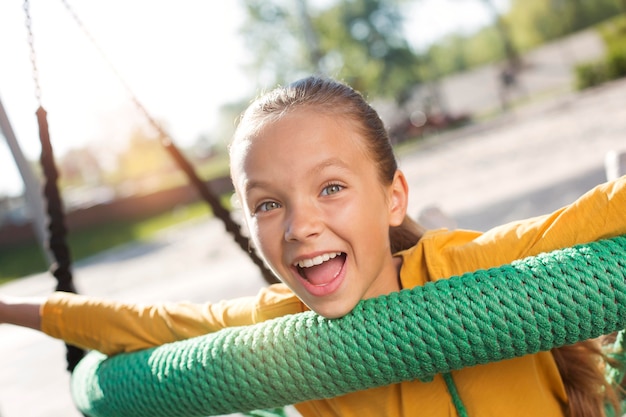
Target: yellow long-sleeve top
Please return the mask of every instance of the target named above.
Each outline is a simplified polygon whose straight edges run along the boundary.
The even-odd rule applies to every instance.
[[[42,307],[42,330],[51,336],[63,339],[76,345],[110,354],[135,350],[213,332],[225,327],[251,324],[307,309],[282,283],[261,290],[257,296],[210,304],[179,303],[152,305],[127,304],[62,293],[53,294]],[[415,247],[399,254],[403,259],[400,275],[402,286],[407,288],[471,271],[502,265],[524,257],[595,240],[626,234],[626,176],[615,181],[598,186],[570,205],[548,215],[500,226],[485,233],[441,230],[428,232]],[[460,396],[470,416],[562,416],[567,397],[556,365],[550,351],[468,368],[452,373]],[[431,382],[412,381],[358,392],[334,398],[297,404],[296,408],[304,416],[410,416],[421,415],[433,417],[457,415],[442,377],[438,376]]]

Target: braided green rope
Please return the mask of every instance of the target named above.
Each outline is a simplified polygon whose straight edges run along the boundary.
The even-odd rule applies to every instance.
[[[320,398],[328,398],[351,392],[413,379],[430,380],[435,374],[538,352],[610,333],[626,326],[626,235],[532,257],[500,267],[439,281],[409,290],[363,301],[347,316],[331,321],[311,312],[288,316],[252,326],[225,329],[216,333],[147,350],[108,358],[92,352],[77,366],[72,379],[72,394],[79,409],[91,417],[134,416],[203,416],[274,407]]]
[[[459,417],[468,417],[467,411],[463,403],[451,373],[447,372],[442,374],[445,383],[448,391],[452,399],[453,404],[456,410]]]

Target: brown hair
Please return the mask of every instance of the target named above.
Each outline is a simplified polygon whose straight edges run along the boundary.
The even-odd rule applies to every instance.
[[[359,92],[344,84],[328,78],[313,76],[295,82],[283,88],[278,88],[256,100],[242,116],[232,143],[240,144],[255,134],[265,124],[276,120],[295,108],[309,108],[315,111],[335,116],[342,116],[353,122],[363,137],[371,159],[377,166],[380,179],[383,184],[390,184],[398,167],[396,158],[384,124],[377,113]],[[604,417],[604,405],[607,401],[617,406],[615,394],[611,386],[606,382],[602,365],[604,358],[597,341],[586,341],[575,345],[551,350],[553,354],[566,388],[569,404],[565,409],[570,417]],[[389,233],[392,253],[413,247],[424,233],[424,229],[407,215],[401,225],[390,228]]]
[[[605,406],[611,406],[614,410],[614,415],[620,415],[620,406],[616,389],[607,380],[605,374],[605,366],[610,360],[604,353],[602,345],[607,343],[607,339],[603,337],[598,339],[593,339],[551,350],[565,386],[568,398],[567,415],[571,417],[605,417]]]

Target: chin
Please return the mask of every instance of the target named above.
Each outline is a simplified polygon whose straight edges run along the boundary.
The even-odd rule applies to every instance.
[[[311,310],[323,317],[329,319],[335,319],[340,318],[350,313],[354,307],[350,308],[346,306],[309,306]]]

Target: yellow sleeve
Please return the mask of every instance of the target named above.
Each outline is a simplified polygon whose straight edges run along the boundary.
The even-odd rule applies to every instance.
[[[430,279],[439,279],[471,271],[503,265],[518,259],[575,245],[626,234],[626,175],[614,181],[599,185],[585,194],[573,203],[551,214],[508,224],[497,227],[483,234],[463,231],[438,231],[423,242],[423,256],[426,262]]]
[[[281,283],[262,289],[256,297],[247,297],[215,303],[196,304],[187,302],[150,304],[139,304],[125,303],[67,293],[58,292],[51,295],[42,307],[42,331],[51,336],[83,348],[97,350],[109,355],[143,349],[216,331],[228,327],[252,324],[284,315],[303,311],[303,304]]]

